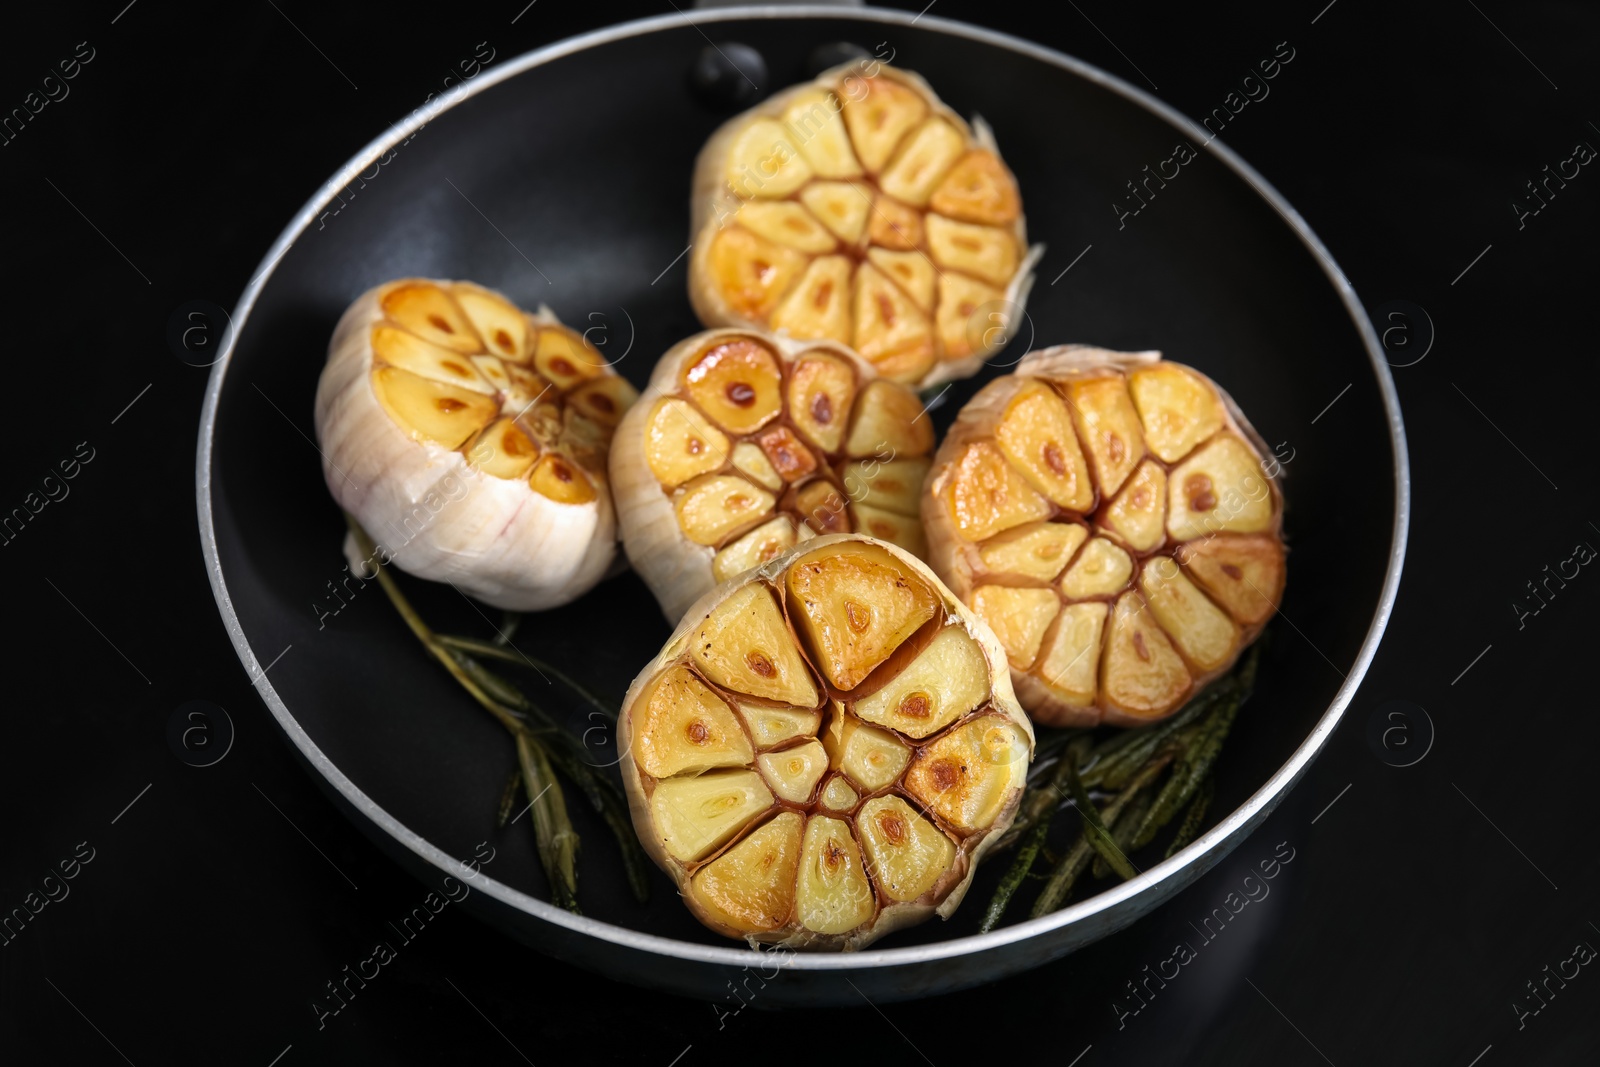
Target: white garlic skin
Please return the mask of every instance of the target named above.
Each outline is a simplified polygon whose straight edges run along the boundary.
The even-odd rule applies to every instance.
[[[602,472],[587,472],[596,483],[596,499],[584,504],[562,504],[533,491],[524,479],[501,479],[474,468],[463,455],[432,442],[414,440],[384,409],[372,386],[371,327],[385,318],[379,302],[390,286],[420,279],[401,279],[368,290],[345,311],[334,333],[315,399],[315,428],[329,492],[405,572],[420,578],[452,584],[462,592],[495,607],[523,612],[554,608],[576,599],[604,577],[616,553],[616,520]],[[533,319],[542,324],[554,324],[554,318],[543,312]]]

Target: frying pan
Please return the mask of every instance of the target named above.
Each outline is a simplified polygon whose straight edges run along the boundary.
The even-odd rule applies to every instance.
[[[239,656],[287,739],[334,802],[397,862],[434,887],[488,840],[495,856],[472,881],[466,908],[541,952],[641,985],[712,998],[753,970],[767,977],[763,1005],[906,999],[972,986],[1055,959],[1132,922],[1205,873],[1268,817],[1332,733],[1374,654],[1396,594],[1406,538],[1409,491],[1403,423],[1377,339],[1349,284],[1299,215],[1255,172],[1202,129],[1142,91],[1070,57],[1011,37],[952,22],[885,11],[782,7],[671,14],[591,33],[490,67],[363,147],[290,221],[241,297],[209,385],[199,434],[197,486],[201,535],[214,594]],[[980,377],[956,385],[933,412],[940,431],[976,389],[1033,346],[1080,340],[1125,350],[1157,348],[1206,372],[1233,392],[1285,466],[1291,551],[1288,590],[1255,690],[1218,767],[1213,827],[1172,859],[1058,912],[979,935],[976,925],[1004,862],[981,871],[966,908],[853,955],[760,953],[712,935],[691,919],[662,875],[647,906],[632,901],[604,826],[572,804],[583,842],[580,917],[550,906],[528,826],[494,830],[496,803],[513,758],[507,736],[426,658],[375,587],[333,600],[327,586],[342,579],[342,518],[326,492],[309,434],[313,396],[328,338],[343,307],[375,282],[406,275],[469,278],[500,289],[527,307],[544,302],[596,340],[622,373],[642,386],[657,355],[697,328],[684,291],[690,166],[701,143],[724,117],[692,92],[686,74],[709,41],[746,43],[763,54],[774,88],[802,79],[813,48],[852,41],[925,75],[955,109],[987,118],[1022,186],[1031,237],[1049,246],[1024,324]],[[517,639],[615,698],[669,633],[644,585],[624,573],[565,608],[527,618]],[[484,611],[452,590],[401,577],[424,616],[439,629],[490,634]],[[1135,216],[1109,206],[1181,143],[1197,153]],[[580,734],[594,725],[553,690],[539,697]],[[615,759],[604,736],[592,735],[597,764]]]

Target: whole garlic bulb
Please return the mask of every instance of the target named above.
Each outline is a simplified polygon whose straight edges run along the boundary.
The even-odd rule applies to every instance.
[[[641,671],[625,696],[618,722],[620,766],[636,830],[647,853],[672,877],[689,909],[705,924],[724,935],[793,948],[853,950],[903,926],[954,913],[983,856],[1013,822],[1033,755],[1034,734],[1011,689],[1005,657],[992,632],[908,552],[858,535],[832,535],[799,545],[707,593],[685,615],[659,655]]]
[[[1038,350],[1022,360],[1013,374],[991,381],[964,407],[938,451],[923,493],[930,564],[965,603],[994,628],[1009,657],[1018,698],[1036,721],[1051,725],[1143,725],[1174,713],[1201,687],[1229,669],[1278,608],[1286,573],[1278,468],[1240,410],[1220,387],[1199,372],[1150,352],[1124,353],[1077,345]]]
[[[800,540],[829,533],[864,532],[921,556],[927,548],[919,515],[920,494],[935,436],[917,396],[901,385],[879,378],[870,365],[840,344],[795,340],[746,329],[719,329],[696,334],[672,347],[656,364],[648,387],[617,428],[609,464],[624,547],[632,564],[655,595],[670,623],[716,584],[774,557]]]
[[[1030,250],[1016,181],[1000,156],[992,131],[979,120],[970,125],[943,103],[921,76],[874,62],[842,65],[770,98],[721,126],[699,154],[693,179],[689,295],[705,325],[759,327],[806,339],[828,339],[850,345],[887,377],[920,389],[974,374],[1019,321],[1042,245]]]
[[[327,485],[335,498],[383,547],[385,556],[416,577],[448,583],[489,604],[515,611],[556,607],[581,595],[605,574],[615,555],[615,522],[606,473],[606,456],[613,429],[637,394],[580,335],[562,326],[548,311],[528,315],[499,294],[467,282],[403,278],[374,287],[351,304],[335,329],[317,391],[315,423]]]

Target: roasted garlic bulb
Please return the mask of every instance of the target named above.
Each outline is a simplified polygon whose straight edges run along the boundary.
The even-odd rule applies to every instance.
[[[1011,375],[991,382],[966,405],[938,451],[922,500],[932,567],[995,630],[1010,659],[1017,696],[1036,721],[1053,725],[1144,724],[1175,712],[1201,686],[1229,668],[1277,609],[1286,576],[1276,464],[1263,459],[1264,447],[1232,400],[1204,374],[1151,353],[1121,353],[1081,346],[1062,346],[1029,354]]]
[[[805,339],[828,339],[851,345],[885,377],[921,388],[973,374],[986,357],[1003,346],[1005,329],[1019,317],[1041,248],[1029,251],[1017,183],[999,155],[992,133],[979,119],[971,126],[941,102],[921,76],[880,65],[867,77],[852,63],[782,92],[722,126],[701,151],[694,175],[689,293],[697,313],[707,326],[759,326]]]
[[[717,584],[773,558],[799,541],[821,534],[861,531],[922,556],[926,548],[919,512],[920,493],[934,443],[932,425],[916,396],[903,386],[878,378],[871,367],[844,347],[828,342],[802,342],[750,330],[722,329],[697,334],[671,348],[657,364],[641,400],[618,427],[609,465],[622,536],[630,562],[658,598],[669,622],[676,622],[689,605]]]
[[[947,919],[959,903],[984,852],[1012,822],[1032,755],[1033,731],[1012,692],[1004,655],[993,635],[910,553],[857,535],[836,535],[796,547],[704,596],[682,620],[660,655],[639,674],[625,698],[618,723],[621,766],[636,829],[647,852],[673,877],[692,912],[712,929],[734,937],[797,948],[854,949],[936,912]]]
[[[447,582],[496,607],[533,611],[566,603],[586,591],[605,574],[615,555],[615,521],[606,472],[606,457],[614,427],[638,395],[580,335],[562,326],[546,310],[530,316],[496,293],[466,282],[402,279],[370,289],[350,306],[336,328],[317,390],[315,424],[329,490],[404,570],[421,578]]]

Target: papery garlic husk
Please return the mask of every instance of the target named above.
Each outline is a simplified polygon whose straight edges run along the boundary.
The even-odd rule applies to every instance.
[[[334,333],[316,396],[315,424],[327,485],[337,501],[382,547],[383,559],[418,577],[448,583],[489,604],[510,610],[540,610],[570,602],[604,577],[615,556],[617,534],[605,463],[613,429],[638,394],[580,335],[562,325],[545,309],[529,315],[498,293],[467,282],[409,278],[389,282],[365,292],[344,313]]]
[[[993,633],[916,558],[897,547],[859,535],[830,535],[799,545],[707,593],[686,613],[660,654],[639,673],[624,699],[619,719],[620,765],[636,830],[646,851],[673,879],[690,910],[712,930],[751,942],[801,949],[852,950],[936,914],[947,919],[961,902],[981,858],[1013,821],[1033,754],[1034,732],[1012,691],[1005,655]]]
[[[935,457],[922,500],[931,566],[994,629],[1009,655],[1017,697],[1037,722],[1054,726],[1143,725],[1174,713],[1205,684],[1228,670],[1277,610],[1286,577],[1279,465],[1229,396],[1207,376],[1152,352],[1124,353],[1070,344],[1030,353],[1010,375],[986,384],[962,410]]]
[[[708,326],[762,327],[803,339],[827,339],[850,345],[887,377],[920,389],[972,375],[1018,327],[1042,245],[1029,249],[1018,187],[985,123],[969,124],[945,105],[919,75],[873,62],[845,64],[773,96],[721,126],[698,156],[692,187],[689,294],[700,320]]]
[[[803,539],[829,533],[864,532],[923,556],[926,546],[919,514],[921,488],[935,440],[931,423],[916,395],[904,386],[879,378],[870,365],[843,346],[829,342],[799,341],[745,328],[704,331],[673,346],[656,364],[648,387],[617,429],[609,465],[623,542],[632,565],[655,594],[670,624],[714,585],[770,559]]]

